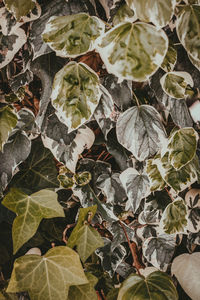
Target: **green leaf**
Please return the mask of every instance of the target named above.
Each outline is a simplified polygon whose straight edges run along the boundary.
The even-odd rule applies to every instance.
[[[173,44],[173,43],[170,42],[169,45],[167,53],[161,66],[162,69],[166,72],[174,71],[173,70],[177,60],[177,52]]]
[[[51,300],[55,299],[62,300],[67,300],[68,289],[70,285],[88,284],[88,280],[85,276],[77,253],[71,249],[65,246],[59,246],[50,249],[44,256],[34,255],[26,255],[16,259],[7,291],[12,293],[15,292],[28,291],[31,300],[43,300],[47,299]]]
[[[155,23],[156,27],[161,28],[167,25],[171,19],[173,15],[174,9],[176,2],[173,0],[147,0],[149,1],[143,0],[127,0],[130,6],[135,12],[137,16],[141,21]]]
[[[15,188],[11,188],[10,192],[3,198],[2,204],[17,214],[17,216],[14,221],[12,230],[13,244],[13,249],[14,255],[18,250],[18,249],[32,237],[35,233],[40,223],[43,218],[64,217],[64,212],[61,206],[57,201],[57,195],[54,191],[46,190],[42,190],[31,195],[30,196]]]
[[[12,186],[29,189],[34,192],[46,188],[59,188],[59,183],[57,179],[57,171],[53,155],[48,149],[44,148],[43,143],[39,140],[35,140],[32,144],[31,152],[27,159],[26,159],[24,163],[19,166],[19,172],[13,177],[13,181],[11,182]]]
[[[193,159],[196,153],[198,139],[199,139],[198,133],[191,127],[187,127],[189,128],[182,128],[175,132],[171,137],[169,141],[168,147],[167,147],[169,151],[169,159],[171,164],[174,168],[178,170],[184,166]]]
[[[94,287],[96,284],[98,280],[97,279],[95,276],[89,273],[85,273],[86,276],[89,282],[89,283],[82,285],[71,286],[69,289],[68,300],[97,300],[97,295],[95,290]]]
[[[34,0],[4,0],[5,5],[8,10],[12,13],[17,20],[18,21],[23,17],[30,13],[32,11],[36,4],[36,1]]]
[[[164,31],[160,30],[149,24],[143,23],[133,23],[125,22],[127,23],[120,24],[110,30],[103,36],[102,41],[98,48],[99,52],[108,72],[117,76],[121,79],[128,79],[138,81],[146,81],[159,67],[162,63],[167,52],[168,46],[168,39]]]
[[[180,255],[176,257],[172,263],[171,271],[172,275],[175,275],[178,281],[183,289],[188,295],[190,299],[197,300],[199,299],[200,289],[199,280],[198,282],[197,278],[200,278],[200,252],[196,252],[191,254],[185,253]]]
[[[80,208],[79,215],[77,223],[70,236],[67,243],[67,246],[73,248],[76,244],[78,233],[81,228],[85,225],[85,220],[87,223],[89,217],[91,221],[95,214],[97,209],[97,205],[96,205],[85,208]]]
[[[55,76],[53,84],[52,92],[51,96],[52,104],[57,111],[55,111],[60,121],[67,125],[70,132],[75,129],[82,125],[90,118],[98,104],[101,94],[99,83],[99,79],[95,72],[83,63],[77,63],[73,61],[63,67]]]
[[[178,295],[175,287],[171,278],[165,273],[158,271],[152,273],[145,278],[141,276],[134,274],[131,275],[125,280],[120,288],[117,300],[145,300],[157,299],[162,300],[178,300]]]
[[[132,168],[127,169],[121,173],[120,178],[120,179],[128,197],[128,201],[127,201],[125,210],[129,210],[130,208],[134,214],[139,207],[142,199],[144,198],[150,193],[149,188],[149,180],[146,174],[140,174],[136,169]]]
[[[92,17],[85,13],[80,13],[66,16],[51,17],[47,23],[42,35],[44,41],[55,51],[58,56],[65,57],[74,57],[85,54],[85,53],[94,49],[96,42],[97,38],[104,33],[105,28],[105,24],[98,18],[92,15]]]
[[[134,22],[136,19],[136,17],[134,11],[131,9],[130,8],[127,4],[124,4],[120,6],[113,18],[113,20],[112,22],[114,26],[115,26],[120,23],[130,21]]]
[[[146,172],[149,178],[150,184],[150,190],[153,191],[159,190],[163,190],[166,184],[161,175],[156,164],[155,165],[154,159],[148,159],[146,163]]]
[[[189,86],[193,87],[193,80],[190,74],[186,72],[169,72],[165,74],[160,80],[161,85],[166,94],[167,94],[171,97],[179,99],[181,99],[185,97],[187,92],[186,90],[188,85],[191,85]]]
[[[138,107],[132,107],[127,110],[121,114],[117,121],[116,128],[117,137],[120,144],[121,144],[130,151],[131,151],[137,160],[142,161],[149,157],[154,155],[162,146],[165,141],[165,135],[166,137],[164,126],[162,125],[160,115],[154,107],[147,105],[142,105]]]
[[[78,252],[82,262],[85,262],[90,255],[98,248],[103,246],[105,244],[104,243],[100,235],[97,230],[96,230],[89,225],[86,224],[81,227],[77,233],[76,244],[77,248],[77,252]]]
[[[86,171],[82,172],[80,172],[75,174],[74,176],[76,184],[80,186],[84,186],[86,185],[91,181],[92,177],[90,172]]]
[[[169,234],[177,233],[181,233],[185,232],[187,224],[187,208],[185,204],[183,199],[179,198],[179,199],[174,201],[167,206],[164,211],[161,220],[160,228],[166,233]]]
[[[13,110],[13,109],[8,106],[6,106],[0,109],[0,151],[2,151],[4,145],[8,139],[9,135],[14,127],[16,126],[18,118],[17,117],[17,116]]]
[[[200,5],[186,5],[181,7],[181,10],[177,18],[176,25],[176,31],[179,39],[183,46],[186,50],[191,58],[195,60],[199,65],[200,59],[200,51],[199,47],[200,41]]]

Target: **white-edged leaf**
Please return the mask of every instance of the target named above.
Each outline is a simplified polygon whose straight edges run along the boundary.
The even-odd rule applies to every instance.
[[[16,114],[12,108],[8,106],[4,106],[4,107],[0,109],[0,151],[2,151],[4,144],[7,142],[9,135],[14,127],[16,126],[18,118]]]
[[[172,18],[176,2],[175,0],[127,0],[127,2],[130,6],[135,12],[137,16],[141,21],[155,23],[156,27],[161,28],[167,25],[171,19]]]
[[[186,193],[185,198],[186,205],[188,206],[188,221],[187,230],[193,233],[196,233],[200,231],[200,189],[191,189]]]
[[[200,290],[199,280],[200,278],[200,252],[194,252],[196,253],[189,254],[185,253],[180,255],[174,259],[172,264],[171,271],[172,275],[175,275],[178,281],[183,289],[188,295],[192,300],[199,300]]]
[[[138,217],[138,223],[146,225],[146,224],[153,225],[158,225],[160,221],[161,216],[160,208],[159,210],[158,204],[156,200],[148,201],[148,197],[146,200],[145,198],[144,206],[141,212]]]
[[[118,25],[107,32],[103,37],[101,43],[98,47],[98,50],[108,72],[113,74],[120,78],[120,80],[127,79],[138,81],[146,81],[159,67],[162,63],[167,52],[168,46],[168,39],[164,31],[160,30],[149,24],[140,22],[132,23],[127,22]]]
[[[57,16],[51,17],[47,23],[42,35],[45,42],[55,51],[58,56],[65,57],[74,57],[85,54],[85,53],[94,49],[98,37],[103,34],[105,29],[105,24],[98,18],[92,15],[92,17],[85,13],[79,13],[66,16]]]
[[[185,204],[183,199],[179,198],[174,201],[167,206],[164,211],[161,220],[160,225],[161,233],[162,231],[168,234],[180,233],[184,233],[186,232],[187,222],[187,208]]]
[[[173,44],[170,42],[169,44],[167,53],[161,66],[162,69],[166,72],[168,72],[173,71],[175,65],[177,61],[177,52]]]
[[[192,64],[200,71],[200,60],[196,59],[192,58],[194,57],[192,56],[189,54],[188,53],[188,57]]]
[[[192,104],[189,108],[190,113],[194,122],[199,122],[200,120],[200,102],[198,99],[196,102]]]
[[[164,235],[160,235],[157,237],[151,237],[145,240],[142,247],[144,256],[147,260],[150,263],[155,267],[165,272],[166,272],[169,265],[170,264],[174,254],[176,243],[176,238],[174,235],[162,234]]]
[[[51,96],[52,104],[56,110],[56,114],[61,122],[68,126],[69,132],[70,132],[84,124],[92,115],[100,100],[101,94],[99,83],[99,79],[96,73],[86,65],[82,63],[77,63],[73,61],[63,67],[60,71],[56,73],[53,84],[52,92]]]
[[[181,7],[181,10],[177,18],[176,25],[176,31],[179,39],[182,44],[190,56],[190,58],[194,59],[199,65],[200,59],[200,51],[199,47],[200,41],[200,5],[186,5]]]
[[[72,134],[73,135],[68,134],[68,143],[66,142],[67,138],[65,138],[65,142],[62,138],[58,140],[53,139],[53,136],[49,137],[48,135],[44,135],[43,134],[42,139],[44,146],[51,150],[51,151],[57,160],[64,163],[67,168],[72,172],[75,173],[76,165],[78,161],[79,157],[80,154],[86,149],[91,149],[89,148],[93,145],[95,138],[95,136],[93,132],[89,127],[85,126],[81,128],[79,128],[77,132]],[[56,125],[59,127],[59,124]],[[61,132],[62,134],[62,129]]]
[[[134,155],[137,160],[142,161],[152,156],[162,147],[163,143],[165,144],[166,136],[164,127],[161,122],[161,118],[159,114],[154,107],[147,105],[142,105],[138,107],[132,107],[121,114],[117,121],[116,129],[118,141]]]
[[[125,22],[132,22],[136,21],[137,18],[133,10],[132,10],[126,3],[121,5],[115,14],[112,21],[113,25],[115,26],[120,23]]]
[[[148,159],[146,163],[146,172],[149,178],[150,186],[150,190],[153,191],[159,190],[163,190],[166,184],[161,175],[156,164],[155,163],[154,159]]]
[[[32,11],[36,4],[36,0],[18,0],[12,1],[14,0],[4,0],[5,5],[7,9],[11,12],[18,21],[23,17],[27,15]]]
[[[87,284],[88,282],[83,270],[78,254],[67,246],[58,246],[50,249],[44,256],[34,255],[27,255],[20,257],[15,260],[14,266],[9,284],[6,292],[11,292],[11,293],[24,291],[28,291],[31,300],[41,300],[48,299],[67,300],[67,297],[69,286],[74,285]]]
[[[186,89],[189,84],[192,88],[194,84],[194,83],[192,78],[190,74],[186,72],[177,72],[173,71],[175,72],[169,72],[164,75],[160,80],[161,85],[166,94],[167,94],[171,97],[178,99],[181,99],[185,97],[186,95]]]
[[[29,240],[35,233],[40,223],[43,218],[64,217],[64,212],[61,206],[57,201],[57,195],[54,191],[46,190],[41,190],[31,195],[30,196],[19,190],[14,188],[11,188],[8,194],[3,198],[2,204],[17,214],[17,216],[14,221],[12,229],[13,247],[13,252],[16,253],[21,246]]]
[[[136,169],[132,168],[128,168],[120,174],[120,179],[128,197],[128,200],[126,204],[126,210],[130,209],[135,213],[136,211],[139,207],[142,199],[147,196],[150,192],[149,187],[149,181],[148,176],[144,174],[140,174]]]
[[[175,169],[179,170],[193,159],[196,153],[198,139],[199,139],[198,133],[191,127],[182,128],[173,133],[169,140],[167,148],[169,151],[169,159],[171,164]]]

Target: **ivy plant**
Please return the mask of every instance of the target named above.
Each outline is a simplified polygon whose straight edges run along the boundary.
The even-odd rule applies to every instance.
[[[59,299],[64,300],[101,300],[199,299],[200,219],[200,91],[200,0],[194,0],[82,0],[0,0],[0,242],[0,299],[47,300]]]

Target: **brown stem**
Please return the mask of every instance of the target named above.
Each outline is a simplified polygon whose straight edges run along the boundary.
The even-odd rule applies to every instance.
[[[165,186],[165,189],[169,196],[173,203],[174,199],[173,197],[167,188]]]
[[[138,270],[145,267],[140,263],[138,256],[138,251],[137,246],[135,242],[131,242],[126,231],[124,224],[120,221],[119,222],[123,230],[127,240],[132,256],[133,260],[133,265],[136,269],[139,275],[141,275],[140,271]]]
[[[75,223],[71,224],[68,224],[63,232],[63,240],[66,245],[67,245],[67,241],[66,234],[67,232],[70,228],[75,226],[77,224]]]

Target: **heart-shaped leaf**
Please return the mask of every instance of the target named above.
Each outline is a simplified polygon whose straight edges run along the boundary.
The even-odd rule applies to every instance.
[[[142,21],[147,22],[151,22],[153,23],[159,28],[166,26],[172,18],[174,9],[176,2],[177,1],[171,0],[147,0],[149,1],[143,0],[127,0],[127,1],[130,6],[135,12],[138,18]]]
[[[199,48],[200,40],[200,5],[186,5],[181,7],[181,11],[179,13],[176,23],[176,29],[178,37],[180,41],[192,59],[193,59],[199,63],[200,61],[200,52]]]
[[[59,246],[50,249],[44,256],[34,255],[27,255],[17,258],[14,264],[14,267],[8,287],[6,292],[12,292],[28,291],[31,300],[39,300],[50,299],[67,300],[68,289],[70,285],[74,285],[87,284],[88,282],[81,265],[79,257],[77,253],[71,249],[65,246]]]
[[[36,4],[36,0],[14,0],[16,1],[10,0],[4,0],[5,5],[7,9],[11,12],[18,21],[22,18],[21,17],[25,16],[31,12],[35,6]]]
[[[29,196],[18,189],[12,188],[7,195],[3,198],[2,204],[17,214],[17,216],[13,223],[12,233],[13,241],[13,252],[16,253],[21,246],[29,240],[35,233],[40,223],[43,218],[64,217],[64,212],[62,208],[57,201],[57,195],[55,192],[48,190],[41,190]]]
[[[142,161],[149,157],[154,155],[162,146],[165,142],[165,138],[166,136],[164,127],[161,122],[161,119],[159,114],[154,107],[147,105],[142,105],[138,107],[132,107],[121,114],[117,121],[116,129],[118,141],[134,155],[137,160]]]
[[[3,147],[3,146],[7,140],[9,135],[14,127],[16,126],[18,118],[16,114],[13,110],[13,109],[8,106],[6,106],[0,109],[0,151],[2,151]]]
[[[186,89],[189,84],[192,88],[194,84],[193,81],[193,80],[190,74],[186,72],[169,72],[165,74],[160,80],[161,85],[166,94],[167,94],[171,97],[175,98],[180,99],[184,98],[186,95]]]
[[[96,40],[100,35],[104,33],[105,28],[105,24],[98,18],[94,16],[90,16],[84,13],[80,13],[67,16],[51,17],[47,23],[44,31],[43,32],[43,40],[55,51],[58,56],[65,57],[74,57],[85,54],[86,52],[94,49]]]
[[[132,168],[128,168],[120,174],[120,179],[128,197],[128,201],[126,204],[126,210],[130,209],[135,213],[136,211],[139,207],[142,199],[148,195],[149,193],[149,180],[147,176],[148,175],[140,174],[136,169]]]
[[[198,139],[199,139],[198,133],[192,128],[183,128],[178,130],[170,137],[168,146],[169,152],[169,159],[171,164],[174,168],[178,170],[184,166],[193,159],[196,153]]]
[[[82,125],[90,118],[94,111],[97,106],[101,96],[101,93],[99,85],[99,79],[95,72],[83,63],[77,63],[73,61],[63,67],[55,76],[53,84],[51,98],[52,104],[56,110],[56,113],[60,121],[67,125],[69,132],[76,129]]]
[[[165,273],[158,271],[156,271],[151,273],[145,278],[141,276],[134,274],[131,275],[125,280],[120,288],[117,300],[135,300],[133,299],[142,300],[149,300],[153,299],[166,300],[166,299],[171,300],[178,300],[178,295],[175,287],[171,278]]]
[[[97,283],[98,282],[97,278],[93,275],[89,273],[85,273],[86,276],[89,282],[89,283],[81,285],[75,286],[71,286],[69,289],[68,300],[97,300],[97,295],[95,290],[94,287]]]
[[[164,211],[163,214],[161,221],[160,227],[164,232],[168,234],[179,233],[183,233],[186,231],[187,221],[187,208],[185,204],[183,199],[179,199],[174,201],[167,206]]]
[[[189,254],[185,253],[185,254],[180,255],[174,259],[171,269],[171,273],[176,276],[181,286],[188,295],[192,300],[199,300],[200,290],[199,280],[200,276],[200,252],[194,252],[196,253]]]
[[[138,81],[146,81],[159,67],[162,63],[167,52],[168,46],[168,39],[164,31],[160,30],[149,24],[145,23],[133,23],[125,22],[127,23],[120,24],[110,30],[103,36],[102,41],[98,48],[99,52],[108,72],[117,76],[121,79],[128,79]]]

